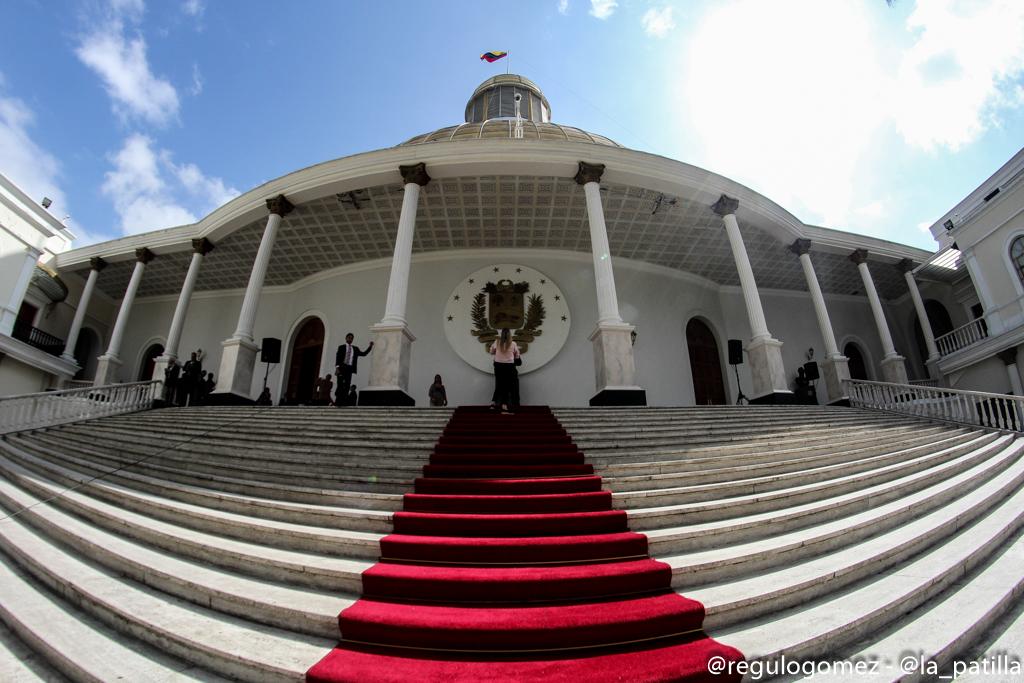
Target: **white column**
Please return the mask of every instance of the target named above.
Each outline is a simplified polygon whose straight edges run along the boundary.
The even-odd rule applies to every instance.
[[[907,384],[908,380],[903,357],[896,352],[884,313],[867,262],[868,251],[857,249],[848,258],[857,265],[865,288],[880,337],[883,353],[882,365],[885,382]]]
[[[807,282],[825,346],[825,356],[821,366],[825,381],[827,395],[829,404],[848,399],[843,380],[849,379],[848,359],[839,352],[822,292],[809,255],[811,239],[797,239],[790,247],[791,251],[798,255]]]
[[[990,336],[995,336],[1004,332],[1005,328],[985,279],[983,272],[976,259],[972,248],[964,249],[961,253],[984,310],[983,315],[988,326]]]
[[[110,339],[106,353],[99,358],[94,386],[101,386],[114,383],[117,378],[117,372],[122,363],[119,354],[121,344],[136,293],[142,278],[146,264],[155,258],[154,254],[146,248],[136,248],[136,264],[122,301]]]
[[[600,180],[606,166],[581,162],[574,180],[584,189],[593,257],[598,314],[596,327],[589,338],[593,345],[595,357],[595,381],[597,393],[590,401],[590,405],[646,405],[646,392],[636,384],[631,332],[635,329],[623,321],[619,313],[616,289],[602,201],[600,195]]]
[[[753,385],[752,402],[792,401],[788,387],[781,355],[782,343],[771,336],[768,330],[752,269],[744,245],[735,214],[739,205],[739,201],[722,194],[718,201],[710,208],[722,218],[729,239],[740,280],[751,329],[751,342],[746,348],[750,362]]]
[[[101,257],[93,257],[90,261],[91,269],[79,300],[62,357],[64,359],[71,362],[75,362],[74,351],[94,288],[100,272],[107,266],[106,262]]]
[[[932,379],[941,380],[942,376],[937,364],[941,357],[937,347],[932,327],[922,298],[913,273],[913,262],[908,259],[904,259],[895,265],[904,275],[917,313],[928,352],[928,357],[925,361]]]
[[[1014,396],[1024,396],[1024,389],[1016,362],[1017,348],[1012,347],[997,354],[997,357],[1004,362],[1008,375]]]
[[[360,405],[415,405],[415,400],[408,394],[408,384],[411,362],[411,346],[415,339],[408,327],[405,315],[406,311],[415,223],[420,189],[431,181],[424,163],[414,165],[398,167],[404,181],[404,191],[394,251],[384,315],[380,323],[371,327],[373,338],[373,349],[369,357],[370,370],[367,385],[359,396]]]
[[[222,343],[223,350],[215,395],[232,395],[244,402],[251,400],[251,385],[259,346],[254,343],[253,330],[261,292],[282,217],[291,212],[294,207],[283,194],[265,201],[270,214],[253,266],[243,301],[236,330],[233,336]]]
[[[28,245],[21,267],[18,278],[7,302],[0,313],[0,333],[8,337],[12,334],[15,322],[29,285],[37,263],[42,251]]]
[[[195,285],[199,275],[202,263],[206,254],[213,250],[214,246],[207,238],[197,238],[192,240],[193,254],[189,269],[186,275],[168,334],[164,351],[154,364],[152,379],[158,379],[163,380],[165,368],[178,358],[178,349],[185,319]]]

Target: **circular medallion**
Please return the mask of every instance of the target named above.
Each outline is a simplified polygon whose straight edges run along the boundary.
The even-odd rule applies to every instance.
[[[493,372],[493,359],[488,350],[505,326],[509,328],[521,353],[522,363],[518,372],[525,373],[538,369],[554,358],[566,341],[570,325],[569,311],[563,294],[551,279],[535,269],[516,264],[495,264],[481,269],[467,276],[453,291],[445,308],[443,322],[450,345],[461,358],[474,367],[488,373]]]

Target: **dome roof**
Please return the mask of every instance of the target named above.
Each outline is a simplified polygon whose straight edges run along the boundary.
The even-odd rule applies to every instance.
[[[432,142],[502,138],[515,138],[515,119],[492,119],[478,123],[466,123],[441,129],[412,138],[398,146],[405,146]],[[605,137],[576,128],[548,122],[539,122],[524,120],[522,127],[522,139],[558,140],[588,143],[623,148],[623,146]]]
[[[562,140],[595,144],[614,147],[623,147],[610,139],[576,128],[550,123],[550,105],[537,85],[524,77],[513,74],[503,74],[489,78],[477,87],[466,106],[465,119],[466,123],[441,129],[415,137],[398,146],[403,146],[433,142],[497,138]],[[517,134],[516,121],[522,119],[521,134]]]

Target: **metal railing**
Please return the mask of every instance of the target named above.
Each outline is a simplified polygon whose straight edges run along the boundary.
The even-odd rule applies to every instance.
[[[989,337],[987,324],[983,318],[978,318],[935,339],[940,355],[946,356]]]
[[[22,320],[16,320],[12,332],[11,337],[28,344],[45,352],[51,355],[60,356],[63,352],[65,348],[65,341],[58,338],[34,327]]]
[[[59,391],[19,395],[0,398],[0,434],[52,426],[89,419],[144,410],[152,407],[154,395],[159,395],[160,380],[73,389]]]
[[[1024,397],[1009,395],[912,385],[895,384],[857,380],[844,380],[844,384],[852,406],[879,410],[964,424],[981,426],[1018,432],[1024,431]]]

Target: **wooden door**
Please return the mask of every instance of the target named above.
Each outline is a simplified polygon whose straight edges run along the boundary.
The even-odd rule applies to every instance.
[[[308,404],[312,396],[315,381],[319,378],[320,366],[325,334],[325,329],[321,320],[317,318],[312,318],[301,327],[296,336],[289,365],[289,372],[286,395],[302,404]]]
[[[707,325],[697,319],[691,319],[687,325],[686,335],[696,405],[723,405],[727,403],[726,393],[719,351],[716,339]]]

